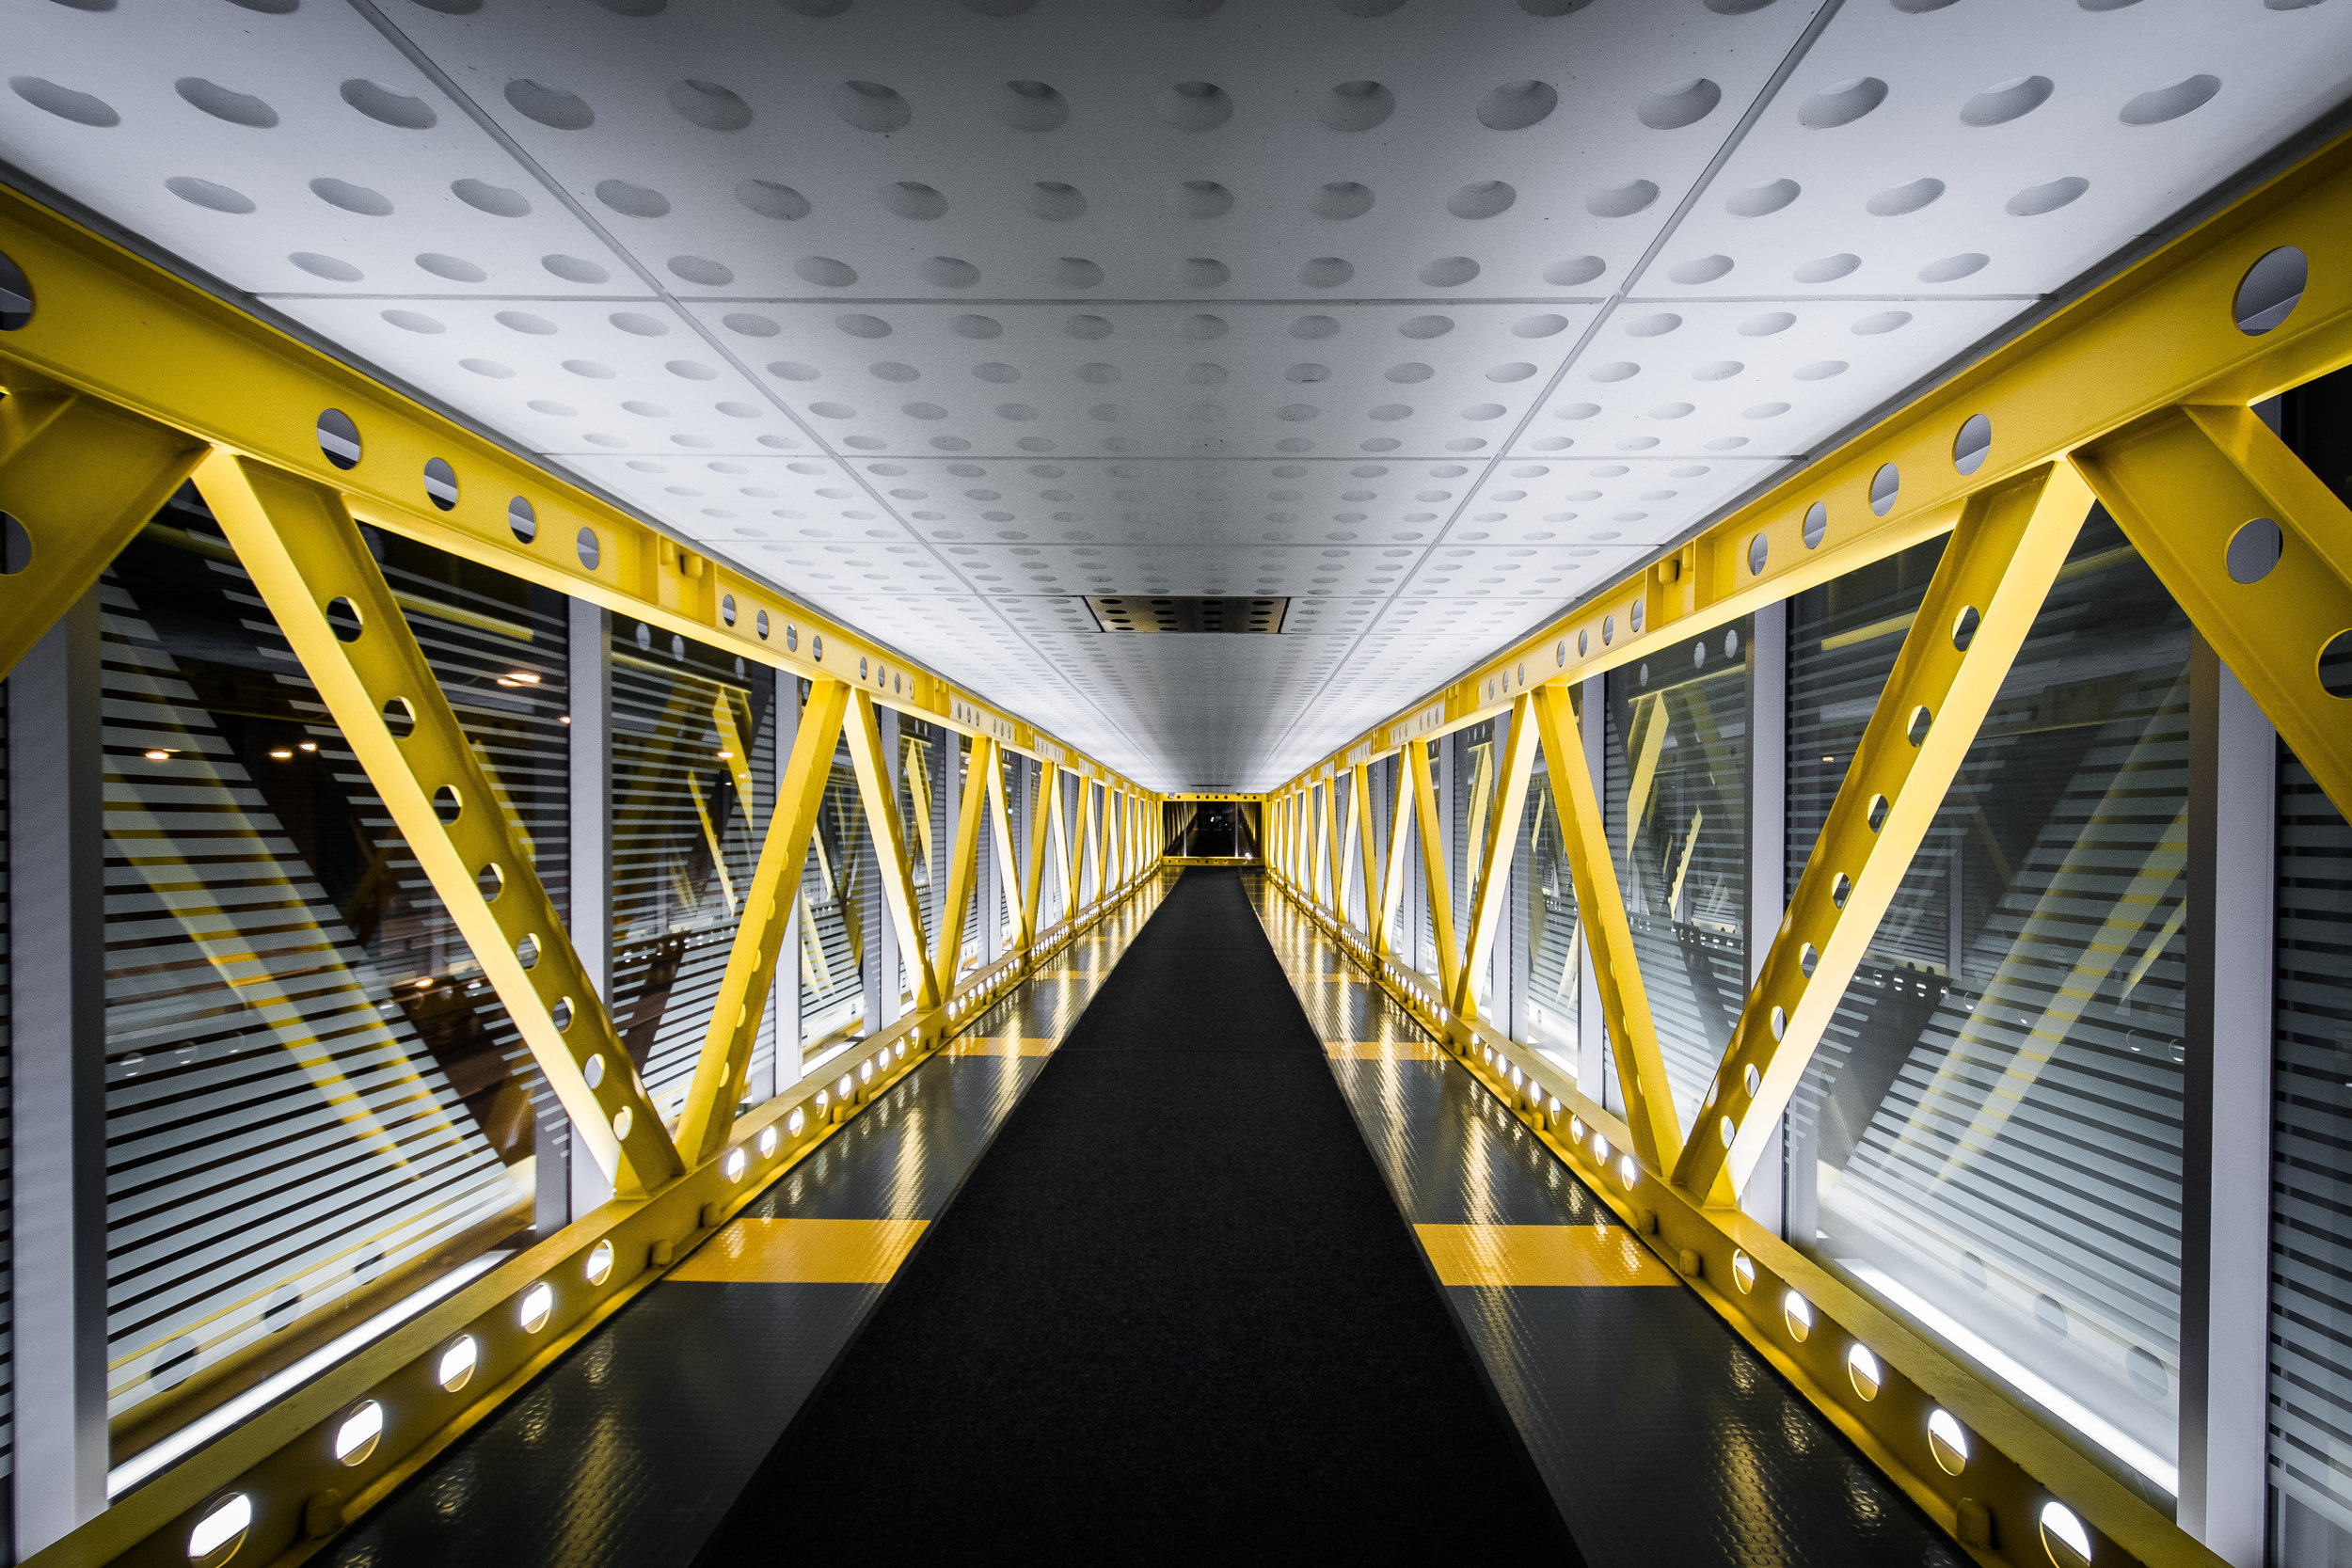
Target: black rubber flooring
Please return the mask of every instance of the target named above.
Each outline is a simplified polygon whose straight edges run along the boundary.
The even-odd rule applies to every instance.
[[[1348,1557],[1366,1561],[1581,1560],[1375,1167],[1235,873],[1193,869],[1169,895],[814,1398],[763,1463],[697,1560],[708,1568],[812,1560],[1165,1560]]]

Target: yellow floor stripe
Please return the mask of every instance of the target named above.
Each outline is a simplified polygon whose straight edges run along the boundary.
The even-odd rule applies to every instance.
[[[1343,1040],[1326,1042],[1325,1047],[1327,1055],[1334,1059],[1365,1060],[1440,1060],[1445,1053],[1426,1041]]]
[[[1620,1227],[1553,1225],[1416,1225],[1417,1231],[1442,1284],[1453,1286],[1671,1286],[1678,1283],[1677,1276]]]
[[[860,1220],[743,1217],[732,1222],[667,1276],[674,1281],[866,1283],[888,1282],[929,1222],[910,1219]]]
[[[1051,1038],[1000,1037],[961,1037],[946,1049],[945,1054],[952,1056],[1041,1056],[1052,1053],[1058,1041]]]

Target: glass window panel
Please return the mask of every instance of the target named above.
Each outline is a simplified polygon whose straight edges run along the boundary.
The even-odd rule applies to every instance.
[[[2092,512],[1804,1079],[1790,1131],[1790,1237],[2158,1485],[2176,1484],[2182,1030],[2188,718],[2188,622],[2103,512]],[[1883,678],[1897,638],[1851,636],[1918,605],[1924,557],[1838,595],[1805,594],[1791,616],[1791,835],[1816,836],[1859,722],[1845,709]]]
[[[864,1016],[864,956],[866,934],[866,911],[874,893],[866,825],[847,738],[838,737],[803,872],[801,974],[803,1066],[862,1028]]]
[[[1581,968],[1576,897],[1561,817],[1551,790],[1549,759],[1539,748],[1527,796],[1522,838],[1527,849],[1527,874],[1520,887],[1528,954],[1528,1002],[1523,1015],[1525,1038],[1573,1076],[1578,1068]]]
[[[2280,1568],[2336,1568],[2352,1560],[2352,829],[2305,768],[2281,747],[2278,820],[2273,1112],[2269,1434],[2270,1560]],[[2339,499],[2352,500],[2352,372],[2339,372],[2297,389],[2284,400],[2284,435]],[[2352,690],[2352,656],[2339,656],[2320,668],[2329,689]]]
[[[1499,754],[1495,743],[1499,724],[1491,719],[1468,726],[1447,737],[1454,750],[1454,789],[1449,852],[1450,889],[1454,928],[1454,952],[1457,961],[1466,958],[1476,878],[1497,795]],[[1489,999],[1484,974],[1477,993],[1482,1011]]]
[[[6,680],[0,680],[0,1481],[12,1473],[13,1439],[12,1395],[13,1368],[12,1301],[13,1267],[12,1149],[12,1038],[10,1029],[10,986],[11,982],[8,811],[8,691]]]
[[[1751,624],[1744,618],[1609,673],[1606,677],[1605,818],[1639,965],[1680,1125],[1692,1126],[1746,995],[1744,921],[1747,894],[1747,645]]]
[[[677,635],[624,620],[615,624],[612,684],[612,1006],[614,1021],[653,1103],[666,1119],[679,1115],[703,1045],[775,793],[774,671]],[[771,1015],[762,1020],[761,1053],[773,1049]]]
[[[107,1112],[110,1404],[130,1449],[445,1270],[521,1238],[532,1225],[540,1079],[509,1021],[211,518],[186,489],[122,552],[103,581],[107,805]],[[542,867],[559,871],[566,856],[564,706],[565,603],[559,597],[409,542],[364,531],[465,726]]]
[[[2352,1560],[2352,830],[2305,768],[2282,749],[2280,779],[2273,1148],[2269,1453],[2274,1560],[2281,1568],[2333,1568]]]
[[[923,721],[900,715],[898,719],[898,792],[901,836],[915,894],[918,922],[927,937],[938,931],[946,881],[944,853],[952,828],[943,831],[944,804],[940,766],[944,753],[943,732]],[[933,866],[941,867],[941,874],[934,879]]]

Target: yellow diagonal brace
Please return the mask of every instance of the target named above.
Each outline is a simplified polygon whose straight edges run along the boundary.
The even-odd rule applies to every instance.
[[[1082,889],[1086,885],[1083,879],[1089,869],[1092,871],[1091,898],[1087,902],[1098,902],[1105,892],[1103,859],[1101,809],[1097,800],[1097,786],[1092,780],[1083,780],[1081,785],[1081,812],[1084,834],[1079,870]]]
[[[1356,831],[1355,769],[1349,767],[1335,773],[1332,783],[1336,800],[1343,800],[1346,809],[1339,815],[1335,828],[1338,839],[1334,882],[1336,913],[1343,925],[1351,925],[1349,889],[1359,879],[1360,833]]]
[[[1378,952],[1385,908],[1383,865],[1373,825],[1369,764],[1359,764],[1350,768],[1352,835],[1361,865],[1366,914],[1366,933]]]
[[[496,803],[491,784],[340,496],[319,484],[216,451],[197,468],[199,488],[340,730],[574,1123],[576,1135],[622,1195],[648,1192],[681,1173],[680,1162],[528,858]]]
[[[1582,927],[1593,959],[1598,1001],[1607,1028],[1637,1158],[1655,1171],[1669,1169],[1683,1147],[1680,1132],[1606,835],[1602,815],[1595,796],[1568,687],[1553,683],[1530,692],[1536,731],[1548,761],[1548,772]]]
[[[1390,806],[1388,842],[1383,852],[1382,904],[1375,932],[1376,953],[1386,957],[1392,949],[1391,931],[1406,884],[1405,873],[1412,809],[1408,797],[1410,786],[1404,779],[1402,770],[1410,766],[1411,749],[1409,745],[1396,755],[1394,767],[1398,773],[1398,787]]]
[[[1460,971],[1452,913],[1449,879],[1426,742],[1417,740],[1407,743],[1403,754],[1412,794],[1434,942],[1438,954],[1440,993],[1450,999],[1457,994]]]
[[[1014,924],[1012,952],[1025,953],[1032,941],[1034,913],[1017,881],[1018,870],[1004,774],[1004,752],[1001,744],[993,737],[976,737],[976,747],[986,747],[987,765],[985,778],[989,819],[999,873],[997,884],[1001,891],[1008,888],[1007,879],[1016,879],[1005,895]],[[997,919],[994,909],[981,911],[984,922]]]
[[[959,970],[967,904],[975,888],[989,797],[982,779],[966,775],[951,851],[952,861],[931,960],[935,991],[943,998],[952,990]],[[973,768],[993,763],[993,743],[985,737],[974,737]],[[952,747],[956,737],[949,732],[941,742]],[[952,768],[957,760],[950,752],[947,765]],[[933,863],[930,874],[936,879],[939,867]],[[982,919],[994,913],[983,911]]]
[[[686,1103],[677,1139],[681,1155],[691,1166],[716,1155],[729,1135],[768,999],[771,993],[782,944],[824,796],[850,690],[841,680],[821,676],[812,682],[739,923]],[[785,701],[794,700],[796,683],[783,683]]]
[[[1781,927],[1764,960],[1673,1180],[1687,1190],[1723,1199],[1743,1190],[1974,740],[2079,531],[2093,497],[2072,466],[2057,463],[1970,498],[1855,752]]]
[[[2340,811],[2352,816],[2352,704],[2321,687],[2316,667],[2322,648],[2352,630],[2352,513],[2252,411],[2241,406],[2193,405],[2175,408],[2077,454],[2077,464],[2127,536]],[[2262,546],[2265,521],[2277,527],[2276,563]]]
[[[1457,1013],[1470,1017],[1474,1007],[1474,979],[1486,962],[1504,914],[1503,899],[1538,743],[1531,693],[1523,692],[1514,700],[1499,796],[1490,813],[1477,875],[1464,969],[1454,1007]]]
[[[1053,832],[1060,792],[1056,763],[1047,760],[1040,762],[1040,771],[1031,803],[1028,853],[1025,866],[1022,927],[1024,951],[1033,944],[1039,932],[1042,892],[1049,862],[1056,856]]]
[[[881,741],[877,710],[872,696],[862,689],[855,689],[853,711],[844,727],[878,863],[878,878],[907,971],[916,985],[915,1011],[928,1011],[937,1006],[937,993],[930,965],[923,960],[926,947],[918,900],[913,881],[902,822]],[[886,995],[895,984],[892,975],[882,976]]]
[[[0,513],[16,518],[30,547],[25,561],[0,562],[0,678],[96,580],[102,572],[193,469],[206,448],[178,432],[88,398],[23,390],[0,400]]]

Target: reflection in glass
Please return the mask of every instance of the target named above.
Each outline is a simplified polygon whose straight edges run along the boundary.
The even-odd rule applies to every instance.
[[[872,894],[873,859],[847,736],[837,739],[803,874],[800,967],[802,996],[802,1067],[829,1050],[832,1042],[856,1033],[864,1015],[863,972],[866,904]]]
[[[2280,1568],[2334,1568],[2352,1560],[2352,829],[2308,771],[2282,746],[2279,772],[2273,1107],[2269,1437],[2271,1560]],[[2297,389],[2284,401],[2284,435],[2339,499],[2352,499],[2352,372],[2339,372]],[[2339,641],[2317,670],[2324,689],[2352,693],[2352,648]],[[2352,702],[2339,704],[2352,721]]]
[[[125,1449],[215,1402],[261,1370],[288,1361],[378,1305],[520,1235],[532,1227],[542,1083],[514,1027],[230,549],[191,490],[183,490],[119,556],[102,582],[107,805],[107,1113],[110,1404]],[[567,828],[564,600],[531,585],[372,529],[363,531],[513,821],[560,900]]]
[[[1746,988],[1748,621],[1744,618],[1609,673],[1606,678],[1606,820],[1634,946],[1680,1125],[1691,1128],[1743,1003]]]
[[[776,681],[772,670],[675,634],[657,634],[642,622],[616,623],[612,661],[612,1009],[615,1025],[657,1110],[668,1120],[679,1116],[703,1045],[773,802]],[[774,1043],[774,1016],[764,1015],[752,1066],[754,1081],[762,1081]]]
[[[1552,794],[1549,757],[1539,750],[1525,804],[1527,873],[1521,884],[1528,956],[1528,1000],[1524,1015],[1526,1038],[1573,1077],[1578,1068],[1581,969],[1575,890],[1564,836],[1564,823]]]
[[[1790,1118],[1788,1219],[1791,1237],[2166,1491],[2177,1485],[2181,1074],[2188,718],[2186,620],[2104,513],[2093,511],[1803,1082]],[[1804,594],[1790,614],[1790,836],[1810,842],[1923,590],[1931,557],[1916,551],[1851,586]]]

